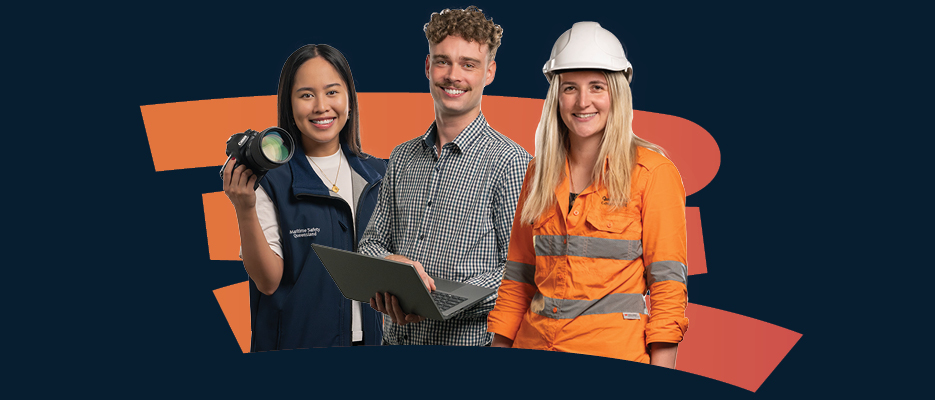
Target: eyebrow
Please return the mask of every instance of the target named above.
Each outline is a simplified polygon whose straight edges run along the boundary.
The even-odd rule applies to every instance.
[[[325,86],[324,85],[324,89],[327,89],[338,86],[342,86],[341,83],[332,83]],[[314,91],[314,89],[310,87],[303,87],[295,89],[297,90],[294,91],[297,92],[305,90],[310,91]]]
[[[464,62],[471,62],[477,64],[481,64],[481,61],[477,59],[469,57],[460,57],[459,61]],[[447,55],[441,54],[437,54],[439,55],[433,55],[433,61],[436,60],[448,60],[452,59]]]
[[[594,80],[587,83],[588,84],[596,84],[607,85],[606,81]],[[569,85],[577,85],[577,83],[575,82],[562,82],[561,84],[562,86]]]

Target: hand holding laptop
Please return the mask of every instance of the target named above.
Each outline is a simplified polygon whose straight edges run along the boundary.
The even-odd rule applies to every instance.
[[[496,293],[495,289],[465,283],[427,274],[420,263],[398,255],[392,255],[385,258],[374,257],[320,245],[312,244],[312,248],[342,293],[346,298],[369,303],[374,309],[390,316],[393,322],[401,325],[429,319],[440,321],[447,320]]]
[[[382,294],[378,292],[370,301],[371,307],[380,312],[389,316],[392,322],[402,326],[411,323],[421,322],[427,318],[414,314],[407,314],[402,310],[396,297],[389,293]]]
[[[426,318],[415,314],[406,314],[401,308],[396,297],[389,293],[376,293],[374,298],[369,299],[371,307],[380,312],[389,315],[392,321],[399,325],[405,325],[409,323],[421,322]],[[412,265],[422,280],[424,285],[431,291],[436,290],[434,279],[427,275],[422,266],[418,261],[411,260],[404,256],[392,254],[384,258],[386,259]]]
[[[400,255],[392,254],[385,257],[388,260],[395,261],[412,265],[415,268],[426,287],[431,291],[436,290],[434,279],[427,274],[424,269],[420,262],[408,259],[407,257]]]

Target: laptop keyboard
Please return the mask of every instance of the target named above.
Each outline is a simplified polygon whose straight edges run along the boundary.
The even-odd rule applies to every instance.
[[[440,310],[443,311],[447,310],[467,300],[467,298],[457,296],[449,294],[436,291],[430,292],[433,300]]]

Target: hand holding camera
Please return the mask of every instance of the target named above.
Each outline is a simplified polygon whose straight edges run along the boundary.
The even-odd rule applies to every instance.
[[[242,210],[254,207],[256,201],[255,190],[259,186],[259,182],[267,172],[288,162],[294,154],[295,146],[293,139],[285,130],[277,127],[271,127],[261,132],[250,130],[232,135],[227,142],[226,154],[229,156],[219,173],[223,181],[223,190],[229,198],[238,212]]]

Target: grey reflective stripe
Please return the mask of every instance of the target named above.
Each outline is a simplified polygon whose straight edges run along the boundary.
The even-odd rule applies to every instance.
[[[513,281],[534,285],[535,283],[534,276],[535,278],[535,265],[528,264],[511,261],[507,261],[505,265],[504,278]]]
[[[647,268],[647,286],[652,286],[655,282],[666,281],[675,281],[683,283],[687,286],[687,268],[683,263],[675,261],[659,261],[648,264]]]
[[[584,315],[620,313],[633,313],[648,314],[647,309],[643,295],[634,293],[618,293],[610,294],[601,299],[591,300],[578,300],[558,299],[547,297],[538,292],[533,297],[530,307],[531,311],[546,317],[556,319],[569,319]]]
[[[563,255],[622,260],[634,260],[642,255],[642,245],[640,240],[610,239],[579,236],[547,235],[537,235],[534,240],[536,256],[558,256]]]

